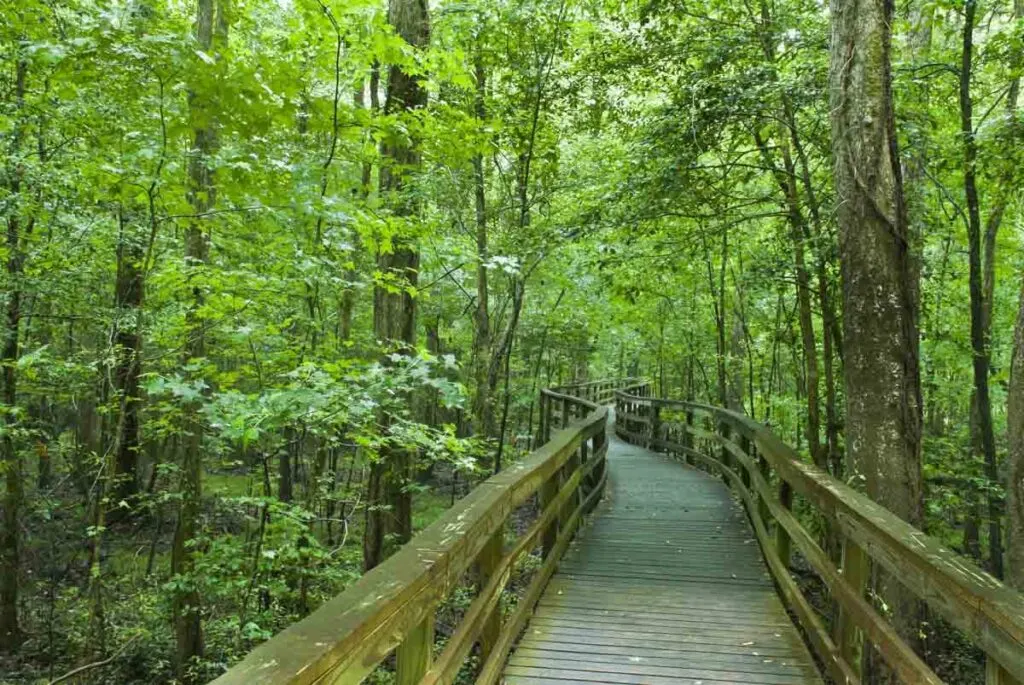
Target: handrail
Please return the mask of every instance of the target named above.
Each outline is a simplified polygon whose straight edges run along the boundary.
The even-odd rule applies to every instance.
[[[636,377],[630,377],[621,379],[602,379],[591,381],[571,383],[566,385],[556,386],[543,390],[541,394],[556,395],[569,395],[575,398],[591,401],[594,406],[611,404],[614,400],[616,391],[636,390],[649,387],[649,383],[644,379]]]
[[[698,461],[718,471],[740,495],[776,584],[832,679],[837,683],[859,683],[861,639],[871,642],[889,667],[906,683],[943,683],[864,596],[869,560],[892,574],[901,584],[963,632],[987,655],[986,685],[1018,685],[1024,681],[1024,597],[863,495],[820,469],[805,462],[766,427],[737,412],[703,404],[617,392],[616,397],[616,432],[620,437]],[[828,587],[841,612],[830,635],[788,572],[790,549],[794,543]],[[843,540],[842,568],[837,567],[791,511],[793,493],[805,498]],[[770,522],[774,521],[774,539],[769,535]]]
[[[557,422],[561,428],[525,459],[486,480],[381,565],[371,570],[345,591],[255,649],[213,683],[217,685],[310,685],[316,683],[357,683],[394,652],[399,685],[452,683],[475,643],[480,645],[480,669],[476,682],[489,685],[498,681],[505,661],[585,513],[595,507],[605,487],[606,424],[608,409],[594,402],[602,393],[591,393],[592,400],[544,390],[540,417],[548,431]],[[434,659],[434,613],[474,566],[477,570],[480,590],[438,657]],[[503,620],[500,602],[516,561],[539,545],[543,550],[543,562],[510,616]],[[506,524],[512,512],[537,494],[540,513],[527,530],[506,548]],[[637,380],[593,382],[589,387],[636,387]],[[558,396],[558,407],[544,399]]]

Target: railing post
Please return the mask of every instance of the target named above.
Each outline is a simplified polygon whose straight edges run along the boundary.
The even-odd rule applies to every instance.
[[[766,498],[766,493],[760,493],[758,499],[758,512],[762,521],[767,525],[769,521],[770,511]],[[766,486],[770,487],[770,470],[768,462],[763,456],[758,456],[758,467]]]
[[[727,468],[731,469],[733,465],[732,460],[732,455],[723,442],[720,452],[720,462]],[[719,425],[719,434],[723,440],[727,441],[731,439],[731,427],[723,421]],[[726,484],[730,485],[729,478],[723,473],[722,477]]]
[[[650,406],[650,433],[648,449],[658,450],[657,444],[660,439],[661,426],[660,417],[660,407],[652,402]]]
[[[557,495],[559,488],[559,472],[554,472],[542,486],[539,492],[539,503],[540,511],[543,513],[553,501]],[[559,517],[555,516],[542,535],[542,543],[543,557],[546,559],[555,545],[557,540],[559,525]]]
[[[548,395],[541,389],[541,399],[540,403],[541,407],[541,425],[538,429],[538,441],[541,443],[537,446],[540,446],[548,441],[548,415],[550,411],[548,403]]]
[[[504,549],[504,528],[497,531],[485,544],[477,559],[480,589],[483,589],[491,579],[502,559]],[[501,626],[501,609],[498,605],[485,620],[479,639],[480,645],[480,657],[481,663],[485,662],[499,639]]]
[[[690,449],[694,449],[694,441],[692,432],[691,432],[694,425],[694,413],[691,409],[686,412],[686,425],[684,430],[683,441],[684,446]],[[684,462],[693,465],[693,458],[689,453],[684,453]]]
[[[791,542],[789,534],[781,524],[776,524],[776,550],[784,568],[789,569],[791,550]],[[781,480],[779,486],[779,500],[782,506],[787,510],[791,508],[792,504],[792,488],[790,484],[784,480]]]
[[[1015,678],[1004,669],[995,659],[990,656],[986,656],[985,685],[1021,685],[1020,681]]]
[[[740,434],[740,440],[739,447],[748,458],[752,460],[751,449],[750,451],[751,444],[750,439],[744,434]],[[740,472],[741,480],[745,488],[749,489],[751,485],[751,476],[745,465],[740,465]]]
[[[585,444],[586,440],[581,440],[580,448],[574,451],[562,468],[562,483],[566,483],[581,466],[584,456]],[[567,498],[562,511],[560,524],[560,528],[563,528],[572,515],[579,503],[580,499],[580,489],[581,483],[578,483],[573,493]]]
[[[563,398],[561,406],[561,427],[564,428],[569,425],[570,419],[570,406],[568,398]]]
[[[420,681],[429,668],[432,660],[434,637],[434,615],[432,611],[406,637],[396,651],[396,681],[398,685],[414,685]]]
[[[591,444],[592,440],[596,446],[596,436],[589,439],[585,439],[581,441],[581,445],[579,450],[581,467],[585,467],[589,460],[593,458],[594,448]],[[580,483],[577,488],[578,497],[576,502],[582,502],[583,498],[593,490],[593,470],[585,479],[581,479]]]
[[[863,635],[849,614],[840,607],[834,636],[842,658],[858,677],[861,673]],[[842,562],[842,573],[846,582],[862,596],[867,583],[869,560],[865,552],[851,539],[846,538],[843,545]]]

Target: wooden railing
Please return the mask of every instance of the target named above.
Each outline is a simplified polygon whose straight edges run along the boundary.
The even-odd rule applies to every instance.
[[[357,683],[393,653],[397,681],[400,685],[452,683],[475,645],[479,645],[480,668],[475,682],[486,684],[498,682],[505,661],[585,513],[596,505],[605,486],[606,424],[608,410],[600,402],[611,401],[614,390],[633,382],[600,381],[543,391],[541,423],[545,443],[525,459],[485,481],[381,565],[367,573],[349,589],[249,653],[244,660],[213,682],[219,685],[305,685],[315,683]],[[474,567],[478,593],[437,655],[434,626],[437,609]],[[502,616],[501,599],[517,560],[540,546],[542,563],[508,617]],[[538,515],[526,531],[506,545],[506,529],[512,512],[536,495]]]
[[[806,634],[809,642],[834,683],[859,683],[862,643],[868,640],[903,683],[943,683],[864,595],[871,564],[883,568],[934,611],[962,631],[986,656],[986,685],[1017,685],[1024,682],[1024,597],[855,490],[805,461],[762,425],[741,414],[716,407],[681,401],[653,399],[645,389],[626,389],[616,394],[616,433],[624,439],[701,464],[722,475],[742,499],[766,561],[781,594]],[[789,573],[790,553],[794,545],[828,588],[840,611],[830,632]],[[794,494],[803,498],[812,510],[826,521],[828,529],[842,547],[842,560],[837,566],[792,512]]]

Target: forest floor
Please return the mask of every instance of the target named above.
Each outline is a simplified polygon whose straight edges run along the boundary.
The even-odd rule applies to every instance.
[[[17,659],[0,659],[0,685],[45,684],[76,668],[104,660],[99,654],[116,655],[108,664],[92,668],[74,683],[169,683],[173,649],[168,596],[174,523],[170,520],[171,504],[163,507],[168,513],[114,524],[104,532],[101,548],[102,590],[100,610],[106,617],[106,634],[97,635],[91,614],[96,610],[90,582],[90,547],[81,543],[86,517],[82,510],[46,509],[41,504],[25,523],[40,529],[32,519],[47,516],[61,520],[61,532],[24,550],[26,580],[22,586],[23,626],[27,638]],[[202,588],[206,620],[207,654],[204,675],[214,675],[268,636],[302,616],[295,541],[302,524],[287,520],[287,510],[272,513],[258,562],[254,562],[254,539],[258,532],[260,487],[249,474],[220,471],[205,474],[204,499],[208,538],[198,564],[203,575],[213,579]],[[309,578],[308,609],[342,591],[362,574],[363,509],[359,508],[338,520],[329,535],[321,521],[316,530],[323,554]],[[414,496],[413,525],[417,532],[438,518],[452,503],[451,484],[442,477],[422,486]]]

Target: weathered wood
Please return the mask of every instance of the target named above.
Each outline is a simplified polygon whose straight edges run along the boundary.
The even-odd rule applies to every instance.
[[[434,614],[430,613],[407,635],[397,650],[396,657],[396,684],[401,685],[416,685],[427,671],[431,663],[434,639]]]
[[[776,551],[782,563],[783,567],[788,569],[790,565],[791,549],[791,541],[789,533],[784,526],[776,526],[775,543]],[[779,482],[778,491],[778,501],[784,509],[791,509],[793,492],[792,487],[789,482],[783,480]]]
[[[840,612],[836,623],[835,636],[843,658],[859,676],[861,671],[863,640],[863,635],[849,610],[840,604]],[[842,574],[847,583],[862,597],[868,576],[869,566],[868,558],[856,543],[848,539],[843,542],[842,559]]]
[[[539,505],[542,510],[547,510],[554,502],[559,489],[559,484],[557,475],[553,475],[544,483],[539,492]],[[557,541],[559,526],[559,522],[557,517],[553,517],[546,526],[542,534],[542,551],[545,558],[549,557]]]
[[[652,405],[650,409],[650,435],[648,447],[653,443],[661,440],[660,406],[656,405]]]
[[[610,506],[597,517],[561,564],[504,673],[508,685],[535,682],[664,682],[821,683],[809,655],[783,609],[754,544],[742,513],[719,481],[700,471],[684,468],[665,457],[612,440],[607,464],[613,487]]]
[[[1006,676],[1020,680],[1024,675],[1024,598],[962,558],[849,487],[802,460],[764,427],[745,416],[731,411],[690,402],[650,399],[644,401],[671,407],[677,411],[692,412],[729,422],[733,429],[753,443],[760,458],[789,487],[781,489],[775,503],[784,507],[794,492],[799,494],[836,526],[837,530],[866,556],[879,564],[949,621],[961,629],[1005,671]],[[791,531],[783,525],[776,525],[778,548],[781,558],[789,547]],[[625,403],[636,398],[620,393],[617,397]],[[856,586],[844,578],[853,595],[857,595]],[[762,479],[767,483],[767,474],[761,471]],[[847,657],[853,659],[846,644]]]
[[[494,534],[484,547],[479,556],[477,562],[480,583],[482,592],[490,583],[499,572],[503,558],[504,536],[504,528]],[[501,629],[501,618],[500,613],[492,606],[483,619],[479,637],[481,654],[484,658],[489,654],[497,640]]]
[[[1021,685],[1021,681],[1015,678],[1004,668],[992,658],[986,658],[985,681],[985,685]]]
[[[769,494],[758,492],[758,508],[759,516],[767,527],[769,519],[769,508],[766,500],[771,496]],[[758,456],[758,472],[766,483],[770,483],[770,470],[767,462],[762,456]]]
[[[852,566],[853,580],[841,575],[817,544],[782,503],[771,498],[771,490],[759,471],[755,471],[748,455],[737,450],[733,452],[733,458],[751,475],[761,503],[765,503],[779,525],[778,529],[787,532],[787,541],[795,540],[801,552],[824,581],[843,609],[843,618],[847,623],[844,632],[847,648],[855,638],[852,632],[855,627],[865,632],[885,660],[904,682],[924,683],[938,685],[942,682],[870,605],[863,597],[863,578],[855,574],[866,572]],[[722,464],[718,468],[727,473],[739,491],[751,516],[755,515],[755,503],[752,495],[734,472]],[[859,673],[859,650],[843,652],[841,640],[837,640],[840,646],[839,657],[852,674]],[[760,521],[754,520],[756,530],[761,534]],[[850,558],[851,565],[859,562],[854,558]],[[856,547],[851,547],[853,554],[857,553]]]
[[[574,473],[530,527],[518,540],[511,550],[498,561],[484,586],[465,614],[461,623],[449,640],[433,667],[423,678],[420,685],[447,684],[454,682],[461,666],[478,637],[482,639],[488,617],[496,613],[501,594],[507,583],[513,566],[520,557],[534,547],[539,537],[557,517],[563,504],[576,492],[580,483],[600,461],[592,460],[588,465]],[[501,638],[500,630],[488,647],[481,644],[481,656],[485,661]]]
[[[505,660],[519,634],[522,630],[548,582],[557,567],[559,560],[569,543],[582,514],[583,505],[580,505],[566,523],[565,528],[560,531],[554,547],[533,579],[509,620],[494,649],[483,665],[476,681],[477,685],[493,685],[500,677]]]
[[[751,522],[760,545],[760,549],[786,605],[793,611],[819,658],[835,683],[846,685],[857,685],[859,680],[840,657],[838,649],[815,611],[788,572],[788,567],[783,564],[760,517],[751,517]],[[719,461],[696,450],[687,449],[695,459],[723,472],[727,477],[731,476],[735,483],[739,480],[736,474],[722,465]],[[754,510],[750,494],[741,485],[738,489],[746,504],[749,512]]]

